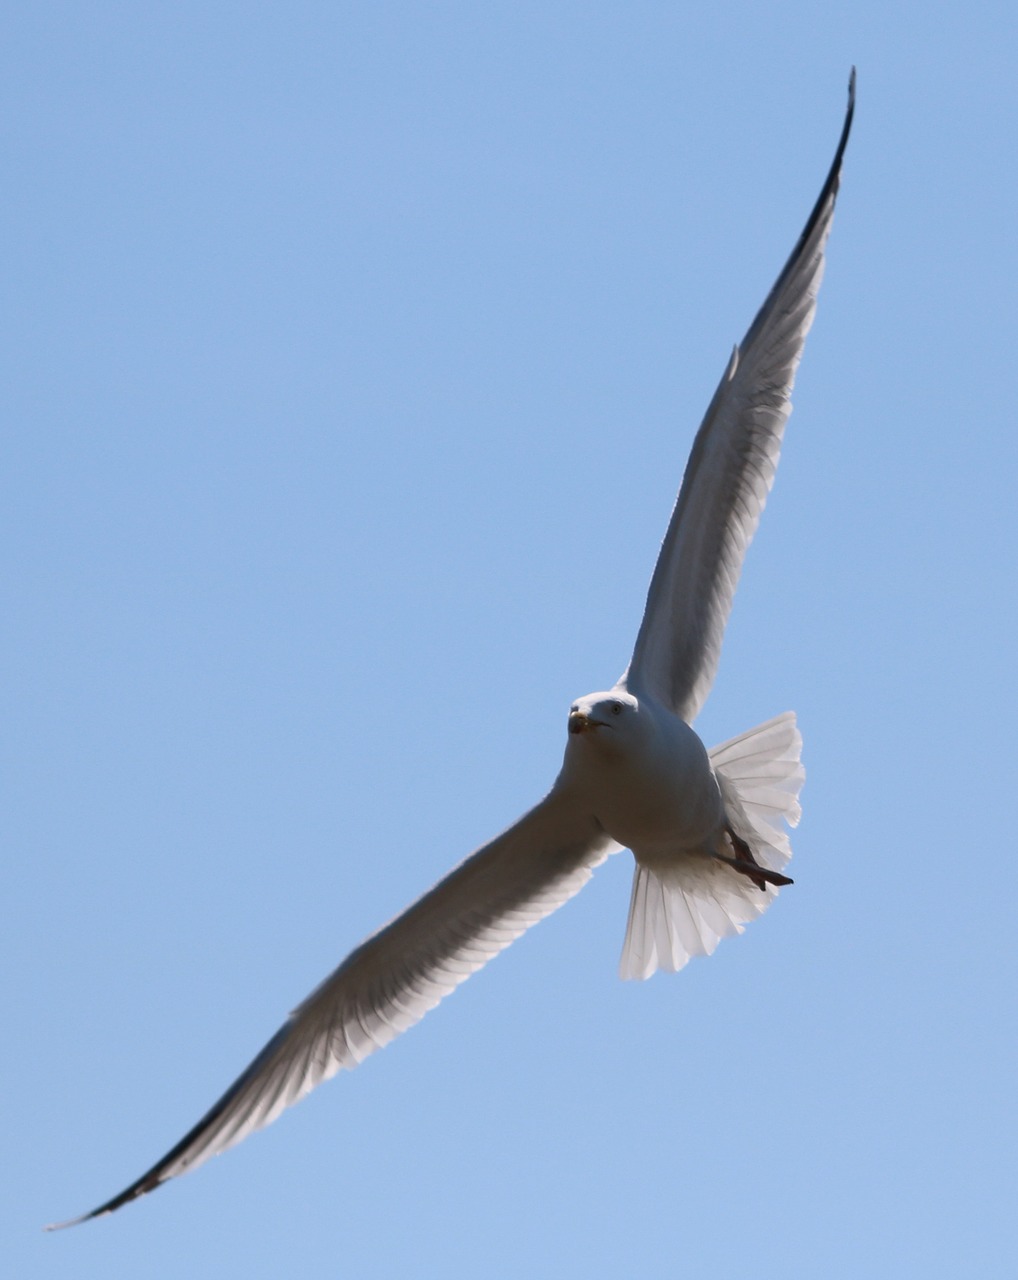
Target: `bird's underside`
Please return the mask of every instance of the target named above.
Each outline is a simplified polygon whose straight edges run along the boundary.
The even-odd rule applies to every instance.
[[[843,131],[819,197],[784,269],[727,366],[693,445],[649,589],[628,672],[614,690],[574,703],[562,772],[547,796],[512,827],[470,856],[409,908],[359,946],[303,1001],[210,1111],[155,1165],[123,1191],[74,1223],[108,1213],[194,1168],[275,1119],[316,1085],[343,1069],[351,1069],[416,1022],[449,992],[583,887],[597,866],[626,842],[637,852],[621,972],[628,979],[677,968],[741,930],[791,881],[783,871],[791,855],[786,827],[798,821],[801,740],[790,712],[706,752],[690,728],[714,680],[720,645],[747,546],[752,539],[772,482],[789,411],[792,384],[814,312],[854,104],[854,71]],[[598,816],[602,800],[623,825],[649,826],[651,809],[667,838],[672,821],[680,831],[675,859],[642,861],[636,844],[616,838]],[[646,793],[646,812],[635,803],[636,778]]]

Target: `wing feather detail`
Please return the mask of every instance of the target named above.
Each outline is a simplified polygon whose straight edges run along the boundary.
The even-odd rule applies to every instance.
[[[593,869],[617,848],[592,818],[578,813],[568,797],[554,790],[510,829],[465,860],[416,903],[357,947],[305,1000],[213,1107],[166,1156],[117,1196],[82,1217],[56,1226],[67,1226],[111,1212],[229,1148],[271,1122],[320,1083],[343,1069],[351,1069],[397,1037],[520,935],[576,894],[591,876]]]
[[[853,70],[843,130],[824,186],[793,252],[743,340],[734,351],[697,434],[650,585],[646,607],[625,681],[636,691],[650,692],[690,723],[695,719],[715,679],[725,627],[748,546],[754,535],[775,474],[796,371],[814,314],[844,155],[854,112],[855,74]]]

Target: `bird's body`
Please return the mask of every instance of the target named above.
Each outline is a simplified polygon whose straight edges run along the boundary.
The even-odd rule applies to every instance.
[[[722,837],[725,818],[723,801],[706,750],[696,732],[679,717],[650,697],[637,698],[620,686],[608,692],[588,695],[574,703],[562,771],[556,785],[575,791],[578,800],[621,847],[629,848],[638,862],[651,866],[666,864],[685,856],[709,856]]]
[[[777,465],[794,377],[814,311],[854,103],[854,72],[845,124],[827,180],[788,262],[728,365],[697,435],[656,565],[630,665],[613,689],[579,698],[570,710],[563,768],[548,795],[509,829],[469,857],[403,913],[364,942],[299,1006],[238,1079],[174,1148],[128,1188],[84,1217],[107,1214],[238,1142],[341,1069],[351,1069],[418,1020],[456,986],[582,888],[598,864],[624,846],[632,849],[636,865],[620,973],[629,979],[680,968],[692,955],[705,954],[764,910],[789,880],[781,872],[791,853],[785,826],[797,822],[801,742],[792,712],[784,714],[708,751],[691,727],[715,676],[725,626],[747,546],[755,532]]]
[[[799,816],[797,796],[804,775],[799,760],[801,742],[791,713],[741,736],[737,749],[729,743],[725,760],[713,759],[692,726],[649,694],[637,697],[629,690],[629,674],[612,690],[578,699],[571,707],[565,760],[552,794],[562,790],[576,809],[590,814],[617,846],[630,848],[635,860],[633,893],[620,970],[623,978],[645,978],[659,968],[676,971],[693,955],[710,954],[721,938],[740,931],[743,924],[769,906],[776,887],[792,882],[779,871],[790,855],[786,837],[773,826],[776,816],[794,825]],[[771,793],[762,804],[760,780],[765,780]]]

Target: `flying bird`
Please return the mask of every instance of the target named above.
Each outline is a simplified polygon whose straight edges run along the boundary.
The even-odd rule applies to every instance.
[[[120,1193],[64,1227],[110,1213],[243,1140],[341,1069],[351,1069],[399,1035],[519,936],[578,892],[608,855],[628,847],[636,864],[620,969],[622,978],[645,979],[658,969],[677,971],[694,955],[706,955],[766,909],[790,880],[782,871],[792,854],[784,823],[794,827],[800,815],[801,739],[790,711],[708,751],[691,727],[712,685],[738,578],[774,478],[796,372],[814,312],[854,108],[855,75],[852,71],[846,115],[833,162],[804,231],[742,342],[735,348],[696,436],[656,565],[629,667],[612,688],[578,698],[569,709],[563,766],[549,793],[515,825],[475,852],[409,908],[362,943],[310,994],[210,1110],[160,1161]]]

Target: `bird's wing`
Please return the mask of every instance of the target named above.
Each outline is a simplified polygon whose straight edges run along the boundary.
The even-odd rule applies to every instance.
[[[636,690],[649,691],[690,723],[695,718],[714,681],[725,627],[747,547],[756,530],[775,473],[796,370],[813,316],[854,107],[855,74],[853,69],[845,121],[833,163],[813,211],[789,259],[740,346],[736,348],[699,429],[649,588],[647,603],[626,680]]]
[[[422,1018],[427,1011],[530,927],[571,898],[590,878],[593,868],[618,848],[591,817],[579,813],[570,799],[556,789],[511,828],[463,862],[407,910],[364,942],[307,998],[213,1107],[165,1157],[118,1195],[82,1217],[56,1226],[69,1226],[112,1211],[220,1153],[268,1123],[338,1070],[352,1068]]]

